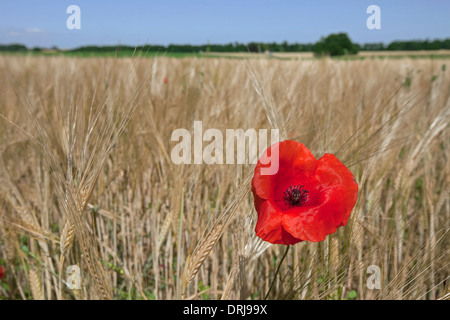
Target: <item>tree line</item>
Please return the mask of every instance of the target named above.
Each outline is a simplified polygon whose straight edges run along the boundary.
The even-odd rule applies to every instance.
[[[313,52],[317,55],[335,55],[354,54],[360,51],[396,51],[431,50],[450,49],[450,38],[442,40],[424,40],[394,41],[388,44],[380,43],[369,43],[361,44],[353,43],[345,33],[340,33],[321,38],[317,43],[289,43],[286,41],[280,43],[274,42],[269,43],[259,42],[250,42],[246,44],[237,42],[225,44],[210,44],[198,45],[184,44],[154,45],[145,45],[136,47],[123,45],[111,46],[84,46],[70,50],[60,50],[54,46],[52,49],[57,51],[72,52],[96,52],[100,53],[115,52],[141,52],[180,53],[239,52]],[[40,51],[45,50],[39,47],[29,48],[21,44],[10,44],[8,45],[0,45],[0,51],[13,52]]]

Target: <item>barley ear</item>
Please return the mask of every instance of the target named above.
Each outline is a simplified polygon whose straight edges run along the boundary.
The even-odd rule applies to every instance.
[[[41,281],[36,271],[32,269],[30,269],[28,274],[29,278],[29,281],[32,295],[34,300],[45,300],[41,285]]]

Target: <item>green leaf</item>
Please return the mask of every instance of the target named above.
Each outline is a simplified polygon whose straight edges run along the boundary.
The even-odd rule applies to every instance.
[[[356,298],[357,296],[357,292],[354,290],[353,290],[348,293],[348,298],[351,299],[351,300]]]

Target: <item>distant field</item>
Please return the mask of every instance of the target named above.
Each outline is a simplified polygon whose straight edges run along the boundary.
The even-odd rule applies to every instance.
[[[429,51],[424,50],[420,51],[361,51],[355,56],[349,56],[355,58],[361,57],[368,58],[374,57],[379,58],[383,57],[390,58],[398,58],[405,57],[416,58],[427,57],[446,58],[450,58],[450,50],[431,50]],[[311,52],[289,53],[285,53],[275,52],[270,54],[268,53],[260,53],[262,54],[254,53],[217,53],[211,52],[210,55],[216,57],[246,58],[253,58],[270,57],[282,59],[310,59],[314,58],[314,54]]]
[[[94,57],[130,57],[134,56],[157,57],[188,58],[222,58],[237,59],[260,58],[272,58],[285,60],[296,59],[314,59],[314,54],[311,52],[300,52],[296,53],[280,52],[267,53],[231,52],[188,53],[172,52],[141,52],[137,51],[99,52],[95,51],[89,52],[68,52],[53,50],[44,50],[39,52],[32,51],[15,53],[0,52],[0,54],[13,55],[30,55],[37,56],[41,55],[50,56],[57,56],[62,55],[70,57],[79,57],[83,58]],[[356,55],[334,57],[337,59],[355,59],[378,58],[431,58],[450,59],[450,50],[422,50],[420,51],[361,51]]]
[[[243,54],[247,59],[217,59],[222,56],[235,58],[241,55],[210,53],[210,59],[153,57],[146,59],[28,55],[0,55],[0,263],[7,271],[0,283],[0,299],[264,299],[286,247],[264,242],[255,235],[256,213],[250,187],[254,165],[207,164],[177,165],[171,162],[172,132],[180,127],[192,132],[194,120],[203,120],[203,129],[280,129],[281,138],[303,142],[317,158],[332,152],[351,170],[359,186],[358,200],[348,224],[321,242],[300,242],[291,248],[269,295],[270,299],[320,299],[331,300],[372,299],[445,299],[449,297],[450,205],[449,201],[450,153],[449,143],[450,77],[447,62],[439,59],[313,59],[310,54],[274,54],[278,59],[252,59],[263,55]],[[81,290],[66,286],[68,266],[81,267]],[[369,266],[379,267],[380,290],[369,286]]]
[[[428,56],[432,55],[439,56],[450,56],[450,50],[419,50],[417,51],[360,51],[357,55],[364,56],[408,56],[412,55],[423,56],[421,55]]]

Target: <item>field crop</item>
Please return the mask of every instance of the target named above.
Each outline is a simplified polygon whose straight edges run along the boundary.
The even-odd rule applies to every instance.
[[[175,59],[166,57],[140,58],[14,56],[0,55],[0,265],[5,268],[5,276],[0,281],[0,299],[264,299],[285,247],[264,242],[255,235],[256,213],[250,188],[254,164],[174,164],[171,158],[173,130],[182,127],[192,132],[194,120],[202,121],[204,129],[279,129],[281,138],[303,142],[318,159],[325,153],[333,153],[351,170],[359,186],[358,200],[348,224],[321,242],[301,242],[293,246],[282,265],[269,295],[270,299],[447,299],[449,295],[449,239],[450,203],[448,197],[450,173],[449,149],[450,79],[447,60],[422,58],[346,60],[324,59],[303,60],[192,58]],[[69,288],[67,268],[72,265],[80,266],[81,289]],[[380,268],[380,289],[369,287],[371,265]]]

